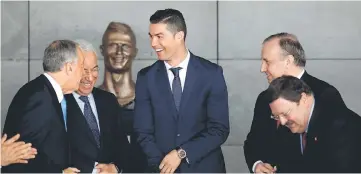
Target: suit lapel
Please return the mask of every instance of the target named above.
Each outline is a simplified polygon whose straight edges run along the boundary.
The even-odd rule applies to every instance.
[[[69,121],[73,121],[73,123],[69,123],[68,125],[70,125],[70,124],[77,127],[85,129],[87,133],[87,136],[92,143],[96,146],[96,143],[93,135],[90,128],[80,107],[74,97],[73,94],[68,94],[70,95],[66,95],[66,97],[68,104],[68,109]]]
[[[194,87],[193,87],[196,82],[197,78],[198,80],[199,73],[197,73],[197,64],[195,56],[191,53],[190,58],[187,69],[185,82],[184,87],[182,94],[180,107],[179,114],[180,117],[184,111],[185,113],[187,104],[190,103],[189,100],[193,91]]]
[[[53,105],[56,110],[58,117],[63,124],[64,131],[66,131],[65,128],[65,124],[63,114],[61,107],[61,105],[58,100],[57,95],[52,85],[49,80],[48,80],[46,76],[42,75],[41,75],[45,82],[45,84],[47,87],[49,91],[51,96],[52,96],[52,101]]]
[[[176,107],[174,103],[173,94],[171,90],[168,76],[167,71],[166,69],[163,61],[158,61],[157,73],[156,78],[156,83],[159,87],[159,93],[165,98],[166,102],[171,104],[171,108],[170,106],[171,111],[174,118],[175,119],[177,118],[177,114],[178,114]]]
[[[319,114],[320,110],[316,102],[315,100],[315,102],[314,109],[312,114],[311,119],[309,122],[307,135],[306,140],[306,147],[304,151],[304,155],[306,155],[311,147],[312,150],[312,146],[319,140],[317,140],[318,134],[320,128],[317,124],[319,118]]]

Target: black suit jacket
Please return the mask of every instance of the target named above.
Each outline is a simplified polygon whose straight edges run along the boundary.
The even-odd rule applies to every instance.
[[[20,133],[20,141],[30,142],[39,151],[35,159],[29,160],[29,164],[16,164],[5,167],[2,168],[2,172],[31,173],[58,173],[67,168],[68,160],[68,142],[61,106],[57,98],[55,91],[50,82],[44,75],[40,75],[40,76],[29,82],[19,89],[10,105],[4,127],[3,133],[6,133],[10,137],[14,136],[16,133]]]
[[[78,168],[83,173],[91,173],[94,167],[94,162],[103,163],[114,163],[120,171],[118,172],[127,172],[127,161],[129,154],[129,143],[123,129],[117,124],[120,113],[120,108],[115,96],[111,93],[102,90],[94,87],[92,92],[95,102],[99,120],[100,134],[100,149],[97,148],[94,137],[82,112],[72,93],[65,96],[67,100],[68,126],[68,130],[69,136],[71,157],[70,166]]]
[[[252,168],[255,162],[259,160],[263,161],[265,163],[269,163],[277,166],[277,172],[287,172],[292,171],[295,167],[292,165],[298,162],[298,158],[301,154],[300,147],[300,140],[298,134],[293,134],[287,127],[281,126],[277,126],[277,122],[271,118],[271,110],[268,102],[269,100],[265,90],[258,95],[254,110],[254,115],[250,131],[244,143],[244,152],[246,161],[250,171],[253,172]],[[310,75],[305,71],[301,78],[312,90],[317,101],[321,95],[327,103],[333,103],[340,107],[346,107],[346,106],[338,90],[331,85]],[[282,149],[281,153],[288,155],[288,159],[286,161],[279,153],[279,139],[281,138],[287,140],[288,146]]]
[[[352,111],[345,107],[336,103],[327,103],[328,96],[332,94],[332,90],[326,92],[315,101],[315,107],[309,124],[306,141],[306,146],[303,155],[291,156],[289,154],[281,153],[279,158],[282,158],[280,165],[286,164],[288,168],[286,172],[307,173],[361,173],[361,165],[359,164],[361,159],[361,117]],[[286,138],[279,141],[280,150],[277,152],[279,153],[287,146],[291,146]],[[300,149],[300,144],[294,146],[295,148]],[[293,159],[290,164],[289,158]],[[299,134],[296,134],[299,138]]]

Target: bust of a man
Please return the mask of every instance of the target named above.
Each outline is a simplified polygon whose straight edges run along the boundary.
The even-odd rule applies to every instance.
[[[103,83],[98,87],[104,90],[108,91],[114,94],[117,98],[119,104],[122,107],[130,109],[133,109],[134,105],[135,93],[135,84],[132,78],[132,65],[133,61],[137,54],[138,49],[136,47],[136,39],[134,33],[129,25],[123,23],[117,22],[110,22],[103,35],[102,40],[102,45],[100,45],[100,51],[104,58],[105,70],[104,79]]]

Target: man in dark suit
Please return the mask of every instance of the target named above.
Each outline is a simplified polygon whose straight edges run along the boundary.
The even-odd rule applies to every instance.
[[[280,133],[283,132],[291,138],[288,138],[291,144],[299,144],[299,137],[293,134],[286,128],[279,125],[279,123],[271,118],[271,111],[268,103],[268,99],[264,91],[259,94],[254,109],[254,115],[250,131],[244,143],[244,152],[246,161],[249,168],[250,172],[262,173],[283,172],[288,172],[288,169],[292,169],[292,161],[295,154],[301,153],[296,149],[289,148],[283,149],[283,153],[291,156],[281,167],[279,161],[279,155],[275,149],[278,148],[277,143],[278,143],[277,139]],[[283,75],[290,75],[301,79],[310,86],[314,93],[316,99],[320,96],[329,91],[333,93],[332,95],[328,95],[330,103],[337,103],[346,107],[338,90],[331,85],[308,74],[304,68],[306,63],[305,54],[302,46],[295,35],[287,33],[277,33],[266,38],[263,43],[262,54],[262,61],[261,72],[266,73],[269,84],[274,79]]]
[[[223,72],[221,67],[189,52],[185,45],[186,29],[186,25],[182,13],[177,10],[171,9],[159,10],[150,17],[150,30],[149,34],[152,48],[156,51],[159,60],[152,65],[140,70],[137,77],[136,88],[135,113],[134,127],[135,131],[138,135],[138,140],[148,158],[148,163],[155,171],[166,172],[180,172],[184,173],[188,172],[197,173],[203,172],[216,173],[226,173],[224,158],[222,153],[221,146],[226,140],[229,134],[229,119],[227,87],[223,76]]]
[[[58,40],[51,43],[45,50],[43,60],[43,68],[45,73],[32,80],[23,86],[16,94],[9,108],[3,132],[9,136],[13,136],[18,133],[21,135],[20,140],[31,144],[36,148],[38,153],[35,159],[29,160],[28,164],[15,164],[2,168],[2,172],[31,173],[49,173],[72,172],[77,170],[73,168],[69,168],[65,170],[68,166],[69,155],[66,119],[66,104],[64,98],[64,94],[70,93],[78,88],[80,79],[82,74],[83,64],[84,58],[81,49],[74,42],[67,40]]]
[[[70,165],[85,173],[99,172],[112,173],[127,172],[126,167],[128,166],[127,162],[128,158],[129,144],[125,133],[117,123],[117,119],[120,115],[120,108],[116,98],[113,94],[94,87],[98,78],[99,70],[96,53],[94,47],[88,42],[84,40],[78,40],[76,41],[84,51],[84,55],[85,59],[83,76],[80,82],[79,89],[71,94],[66,95],[68,110],[68,131],[70,144],[71,160]]]
[[[284,156],[283,149],[290,146],[301,152],[301,155],[294,156],[293,158],[298,160],[294,164],[294,169],[290,172],[305,173],[311,172],[314,173],[361,173],[361,165],[359,165],[361,157],[361,117],[349,109],[342,103],[331,103],[327,101],[335,94],[333,89],[329,88],[319,97],[315,98],[310,87],[301,80],[292,76],[283,76],[273,80],[267,90],[271,110],[274,119],[280,121],[280,123],[290,129],[292,133],[298,136],[300,140],[300,144],[288,144],[288,137],[282,137],[286,139],[280,139],[278,152],[283,159],[287,161],[288,157]]]

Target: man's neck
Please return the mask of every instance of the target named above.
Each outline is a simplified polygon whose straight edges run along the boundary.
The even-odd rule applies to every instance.
[[[123,72],[121,73],[117,73],[106,71],[104,77],[104,81],[100,88],[101,88],[114,94],[117,98],[120,105],[124,105],[134,100],[135,96],[135,90],[134,92],[135,84],[133,80],[132,81],[132,76],[130,71]]]
[[[188,51],[184,46],[182,49],[171,58],[171,60],[166,61],[167,63],[173,67],[175,67],[179,65],[180,63],[186,59],[188,52]]]
[[[67,89],[66,90],[65,81],[62,79],[64,79],[63,76],[64,75],[60,72],[46,72],[47,74],[53,78],[56,82],[57,83],[58,83],[62,90],[63,94],[68,94],[72,92],[71,90]]]
[[[301,67],[296,67],[294,68],[287,73],[287,75],[294,76],[295,77],[299,77],[301,73],[302,73],[304,69]]]

